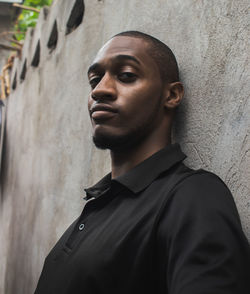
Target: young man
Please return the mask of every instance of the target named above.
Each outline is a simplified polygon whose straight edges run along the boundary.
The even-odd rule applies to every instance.
[[[46,259],[42,273],[35,294],[84,294],[114,294],[154,293],[160,294],[249,294],[250,262],[249,244],[244,235],[233,199],[225,184],[215,175],[202,170],[195,171],[188,168],[182,162],[185,158],[178,144],[171,144],[171,130],[175,109],[181,101],[184,91],[179,79],[177,63],[173,54],[168,47],[157,39],[139,32],[131,32],[117,34],[101,48],[88,71],[89,81],[92,89],[89,98],[88,106],[93,129],[93,141],[97,147],[110,150],[112,165],[112,171],[95,185],[85,191],[87,202],[80,217],[68,228]]]

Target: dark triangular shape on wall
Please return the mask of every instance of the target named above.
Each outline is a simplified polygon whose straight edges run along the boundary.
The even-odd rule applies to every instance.
[[[82,0],[76,0],[74,5],[71,11],[70,16],[67,22],[66,29],[66,35],[70,33],[76,29],[81,23],[83,19],[85,7],[84,5],[84,1]]]
[[[34,56],[33,57],[31,64],[33,67],[37,67],[39,65],[40,59],[40,40],[38,40]]]
[[[15,90],[17,85],[17,72],[16,70],[12,84],[12,89]]]
[[[24,60],[26,61],[24,61],[20,77],[20,82],[23,82],[25,79],[27,68],[27,59]]]
[[[50,50],[51,53],[56,47],[58,39],[58,34],[57,21],[55,20],[50,36],[48,41],[47,46]]]

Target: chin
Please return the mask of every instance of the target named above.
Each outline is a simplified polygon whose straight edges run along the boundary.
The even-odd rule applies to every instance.
[[[93,137],[93,141],[96,147],[103,150],[108,149],[112,151],[118,151],[120,152],[128,150],[135,147],[135,146],[139,144],[143,141],[147,134],[148,133],[143,130],[138,130],[132,130],[131,131],[124,134],[117,134],[105,132],[101,132],[99,131],[94,133]]]
[[[109,149],[112,151],[118,151],[120,152],[128,150],[135,147],[141,143],[146,137],[150,135],[153,125],[151,120],[149,120],[148,123],[144,123],[131,127],[126,126],[126,128],[115,128],[108,126],[100,125],[94,126],[93,141],[96,147],[100,149]]]
[[[93,141],[96,147],[103,150],[107,149],[114,150],[119,150],[126,145],[126,141],[127,141],[126,137],[122,136],[117,136],[104,134],[100,134],[96,135],[96,133],[93,137]]]

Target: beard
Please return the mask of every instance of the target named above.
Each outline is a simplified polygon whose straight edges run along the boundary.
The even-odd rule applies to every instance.
[[[108,149],[112,151],[120,151],[129,149],[130,147],[135,145],[137,142],[139,138],[144,137],[141,131],[137,130],[139,131],[133,132],[135,131],[122,135],[116,135],[105,133],[100,133],[93,136],[93,142],[97,148],[101,149],[103,150]]]
[[[94,134],[92,138],[94,143],[96,147],[103,150],[108,149],[112,151],[116,151],[120,152],[122,151],[126,151],[137,146],[147,138],[152,132],[155,128],[157,124],[155,117],[155,111],[148,118],[147,120],[138,125],[131,127],[127,132],[120,135],[111,133],[104,130],[98,132]]]
[[[118,136],[110,134],[101,133],[97,135],[94,135],[93,138],[93,142],[98,149],[103,149],[101,150],[109,149],[114,151],[115,150],[120,150],[126,147],[128,143],[131,139],[131,137],[129,134],[122,136]]]

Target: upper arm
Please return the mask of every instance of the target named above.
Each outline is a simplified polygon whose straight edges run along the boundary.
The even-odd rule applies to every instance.
[[[249,283],[250,275],[250,260],[249,245],[242,231],[240,222],[237,210],[230,192],[223,182],[213,174],[207,173],[193,175],[189,177],[176,187],[163,210],[159,219],[157,235],[157,249],[159,262],[163,265],[162,270],[166,280],[166,284],[170,294],[217,294],[250,293]]]

